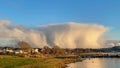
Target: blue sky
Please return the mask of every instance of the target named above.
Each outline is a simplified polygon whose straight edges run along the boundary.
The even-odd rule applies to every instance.
[[[119,28],[120,26],[120,0],[0,0],[0,20],[8,20],[12,22],[14,24],[18,24],[32,27],[41,24],[43,25],[48,24],[60,23],[69,22],[80,22],[101,24],[106,26],[112,28],[108,33],[113,36],[114,36],[113,39],[119,39],[120,41],[120,36],[119,38],[120,32]]]

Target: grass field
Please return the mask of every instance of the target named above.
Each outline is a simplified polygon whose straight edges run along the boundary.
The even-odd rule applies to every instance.
[[[18,57],[4,56],[0,56],[0,68],[64,68],[62,67],[66,65],[65,64],[70,62],[73,60],[67,59],[63,59],[49,58],[22,58]]]

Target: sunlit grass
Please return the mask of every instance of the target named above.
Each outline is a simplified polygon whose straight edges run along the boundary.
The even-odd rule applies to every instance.
[[[0,68],[62,68],[63,64],[64,66],[66,62],[67,63],[72,60],[64,59],[48,58],[27,58],[13,57],[7,56],[9,57],[4,57],[0,58]]]

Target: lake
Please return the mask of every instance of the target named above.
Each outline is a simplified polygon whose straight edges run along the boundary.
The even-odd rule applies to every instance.
[[[120,68],[120,58],[90,58],[92,59],[87,59],[81,62],[79,62],[68,64],[68,67],[66,68]]]

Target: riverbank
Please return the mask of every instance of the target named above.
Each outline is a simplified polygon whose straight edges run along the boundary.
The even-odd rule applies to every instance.
[[[120,58],[120,53],[83,53],[78,56],[80,56],[84,58]]]
[[[52,55],[40,55],[34,54],[36,55],[0,55],[0,68],[66,68],[67,66],[67,64],[78,62],[82,61],[87,58],[120,58],[120,54],[82,54],[78,56],[79,55],[68,55],[56,56],[56,57]]]
[[[26,58],[13,56],[5,55],[0,55],[0,67],[3,68],[65,68],[67,64],[75,62],[79,60],[80,61],[84,60],[81,58],[78,59],[74,58],[76,59],[72,58],[66,58],[62,59],[58,58]]]

